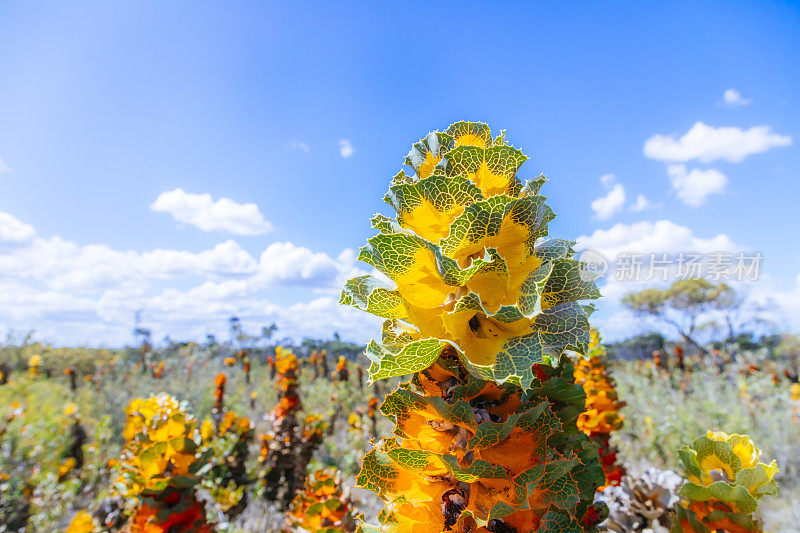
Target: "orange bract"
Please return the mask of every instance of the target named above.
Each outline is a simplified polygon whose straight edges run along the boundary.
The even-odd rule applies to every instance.
[[[609,440],[609,434],[622,427],[624,418],[619,411],[626,404],[618,400],[614,380],[610,376],[606,368],[605,357],[605,349],[601,343],[599,334],[596,329],[592,329],[589,347],[589,359],[577,361],[574,371],[575,382],[583,386],[586,397],[586,408],[577,420],[578,428],[590,437],[599,447],[600,461],[606,477],[606,484],[597,490],[602,490],[606,486],[619,484],[624,471],[616,462],[616,453]]]

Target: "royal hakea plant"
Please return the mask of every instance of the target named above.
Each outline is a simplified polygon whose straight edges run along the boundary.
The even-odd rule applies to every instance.
[[[339,382],[345,382],[349,381],[349,371],[347,367],[347,361],[345,356],[340,356],[338,359],[335,371],[331,377]]]
[[[295,498],[286,520],[286,526],[293,531],[307,531],[313,533],[341,533],[352,532],[355,528],[355,522],[351,513],[349,498],[343,494],[340,475],[335,469],[319,469],[308,476],[304,489]]]
[[[126,422],[123,436],[126,441],[120,464],[122,473],[116,486],[124,496],[135,501],[135,507],[127,526],[131,533],[175,533],[212,531],[211,526],[206,522],[204,506],[198,501],[195,491],[209,465],[209,454],[199,446],[200,442],[195,419],[188,414],[185,406],[172,397],[164,394],[149,398],[133,400],[126,410]]]
[[[368,401],[367,416],[370,422],[370,435],[372,439],[377,438],[377,417],[378,399],[374,397],[370,397]]]
[[[58,477],[60,481],[65,480],[69,474],[75,472],[79,473],[84,466],[85,458],[83,447],[88,442],[88,436],[81,422],[77,407],[75,403],[68,403],[64,409],[64,413],[68,420],[70,428],[69,432],[70,434],[69,444],[62,454],[62,457],[58,472]]]
[[[378,232],[360,252],[359,257],[394,282],[390,286],[369,275],[349,280],[340,301],[385,318],[381,342],[371,341],[366,348],[372,380],[412,374],[412,378],[387,396],[380,410],[395,423],[395,435],[380,442],[363,460],[358,485],[377,492],[386,505],[379,517],[381,526],[361,525],[363,531],[390,531],[416,533],[469,532],[593,531],[604,516],[605,506],[592,504],[594,492],[605,483],[596,448],[576,425],[584,404],[583,388],[574,383],[573,367],[566,353],[585,354],[589,340],[588,308],[579,302],[599,296],[597,288],[573,257],[572,242],[558,239],[545,240],[553,213],[539,192],[545,177],[523,183],[516,174],[527,157],[507,142],[503,133],[493,138],[486,123],[459,122],[414,144],[405,162],[415,173],[395,175],[385,199],[397,212],[396,220],[377,214],[371,223]]]
[[[312,350],[308,358],[308,363],[315,377],[319,377],[318,354],[317,350]]]
[[[610,443],[610,434],[623,426],[623,417],[619,410],[626,405],[618,400],[615,384],[606,367],[606,351],[601,342],[599,332],[592,327],[588,353],[589,358],[580,360],[576,363],[574,374],[576,383],[582,384],[586,397],[586,410],[578,417],[578,428],[590,437],[599,449],[600,460],[606,480],[601,490],[606,486],[619,485],[625,469],[617,462],[616,450]]]
[[[238,353],[240,354],[240,358],[242,362],[242,367],[245,377],[245,383],[249,385],[251,381],[251,368],[250,355],[246,350],[242,350]]]
[[[265,467],[262,473],[262,489],[265,499],[279,502],[284,509],[288,508],[297,491],[302,487],[306,477],[307,467],[316,449],[322,442],[327,424],[319,417],[309,416],[300,421],[300,413],[302,406],[298,390],[298,360],[294,354],[277,346],[276,350],[275,365],[278,376],[277,383],[279,402],[268,415],[272,425],[272,432],[261,436],[260,461]]]
[[[220,373],[215,377],[214,402],[211,414],[212,419],[215,429],[218,430],[224,414],[225,388],[227,380],[227,377],[225,373]]]
[[[68,377],[70,389],[73,394],[76,392],[78,387],[76,371],[72,367],[68,367],[64,369],[64,375]]]
[[[232,411],[225,411],[217,428],[208,418],[201,424],[201,434],[203,445],[211,451],[211,470],[203,478],[202,486],[209,492],[228,518],[234,518],[244,510],[248,502],[247,486],[250,482],[246,469],[246,464],[249,453],[249,445],[253,438],[253,425],[249,418],[238,415]]]
[[[151,367],[152,375],[154,379],[159,379],[163,378],[165,365],[165,361],[160,361],[157,363],[151,363]]]
[[[329,364],[328,365],[327,353],[327,349],[322,349],[319,353],[317,357],[317,362],[319,366],[319,375],[326,377],[330,377]]]
[[[769,464],[761,463],[761,453],[748,436],[709,431],[707,435],[696,439],[693,445],[678,451],[688,480],[679,490],[682,501],[676,509],[677,514],[673,532],[678,533],[688,532],[709,533],[720,531],[735,533],[753,533],[763,531],[758,514],[758,501],[763,496],[777,494],[778,486],[773,477],[779,471],[775,461]]]

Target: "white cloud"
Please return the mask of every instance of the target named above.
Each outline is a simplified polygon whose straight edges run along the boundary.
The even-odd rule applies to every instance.
[[[0,212],[0,244],[8,243],[13,244],[17,244],[27,242],[33,239],[35,235],[35,229],[30,225],[22,222],[12,215],[4,212]]]
[[[208,332],[227,339],[228,317],[237,315],[254,329],[273,321],[278,323],[280,335],[299,339],[307,335],[321,337],[338,331],[347,339],[364,341],[379,330],[378,322],[365,313],[339,308],[336,297],[346,277],[367,273],[356,266],[355,250],[345,249],[335,257],[288,242],[271,244],[255,257],[233,240],[226,240],[209,249],[199,251],[156,249],[143,251],[121,250],[102,244],[80,245],[57,236],[46,238],[37,237],[32,227],[5,213],[0,213],[0,273],[0,325],[18,331],[37,330],[37,337],[61,344],[79,343],[121,345],[130,342],[133,317],[137,310],[143,310],[144,326],[153,328],[156,340],[168,334],[175,338],[202,340]],[[291,290],[294,305],[281,306],[272,301],[271,295]]]
[[[261,255],[259,263],[259,278],[268,285],[278,280],[284,284],[306,286],[328,286],[334,284],[343,270],[353,265],[349,259],[344,264],[321,252],[314,252],[307,248],[297,246],[290,242],[274,243],[267,247]]]
[[[641,332],[657,330],[669,336],[674,335],[673,331],[658,324],[633,315],[622,306],[621,299],[627,294],[655,286],[665,286],[677,279],[677,257],[683,251],[687,258],[692,254],[712,254],[716,252],[730,253],[734,260],[741,251],[749,258],[756,253],[735,242],[727,235],[723,233],[700,236],[690,228],[668,220],[660,220],[655,222],[645,221],[632,224],[618,224],[607,230],[596,230],[591,234],[578,237],[576,249],[580,251],[591,249],[603,255],[610,262],[608,272],[599,282],[603,297],[598,304],[598,312],[591,317],[606,339],[610,341],[626,338]],[[781,330],[800,330],[800,274],[788,289],[770,278],[764,270],[762,262],[759,280],[738,281],[728,280],[744,295],[747,306],[757,303],[767,304],[758,316],[772,321]],[[640,278],[632,280],[617,276],[617,258],[624,253],[640,257],[642,266]],[[651,276],[649,270],[650,254],[655,254],[656,259],[660,259],[665,252],[673,264],[668,268],[667,279],[663,280],[657,271]]]
[[[612,173],[601,176],[601,182],[609,191],[606,195],[593,200],[590,205],[591,209],[595,212],[595,217],[600,220],[605,220],[622,210],[626,197],[624,187],[620,184],[615,183],[615,179]]]
[[[656,207],[642,194],[638,194],[635,201],[629,208],[629,210],[635,212],[639,212],[652,207]]]
[[[724,101],[727,105],[734,106],[741,106],[748,105],[752,103],[752,99],[744,98],[742,96],[736,89],[731,88],[726,90],[723,95]]]
[[[10,172],[11,170],[11,168],[5,164],[1,157],[0,159],[0,173],[6,172]]]
[[[656,285],[666,285],[676,278],[676,261],[668,268],[667,281],[662,281],[660,271],[655,270],[651,276],[649,269],[651,253],[657,259],[662,259],[664,254],[674,260],[678,254],[708,254],[721,251],[736,252],[743,250],[724,233],[708,237],[697,236],[691,228],[664,219],[655,222],[643,221],[631,224],[617,224],[608,230],[599,229],[588,235],[583,235],[577,238],[576,250],[581,251],[590,249],[603,255],[609,261],[609,270],[599,282],[603,298],[599,303],[599,313],[593,316],[593,321],[609,341],[625,338],[647,329],[651,324],[630,314],[621,304],[621,300],[626,294]],[[637,279],[630,279],[625,276],[617,276],[618,268],[623,264],[616,261],[622,254],[639,257],[638,261],[641,265],[640,274]]]
[[[257,205],[253,203],[241,204],[224,197],[214,201],[210,194],[198,194],[188,193],[179,187],[173,190],[162,192],[151,206],[152,211],[169,213],[179,222],[192,225],[204,231],[223,231],[238,235],[251,236],[265,234],[274,229],[271,223],[265,220]]]
[[[688,172],[685,165],[681,164],[668,165],[667,170],[673,188],[681,200],[686,204],[695,207],[702,205],[709,195],[721,193],[725,190],[729,180],[725,175],[714,169],[701,170],[696,168]]]
[[[671,254],[687,251],[704,253],[722,250],[733,250],[737,248],[734,242],[725,234],[719,234],[711,238],[706,239],[695,236],[691,229],[666,219],[654,222],[644,221],[631,224],[625,224],[619,223],[608,229],[597,229],[590,235],[583,235],[577,238],[577,243],[576,249],[581,250],[590,248],[599,252],[608,258],[613,258],[623,252],[636,253],[666,253]]]
[[[643,151],[648,158],[671,162],[685,162],[696,159],[706,163],[721,159],[733,162],[740,162],[749,155],[763,152],[775,147],[788,146],[792,144],[791,136],[772,133],[770,126],[756,126],[746,130],[735,127],[714,127],[698,121],[687,133],[676,140],[676,135],[666,135],[656,134],[645,141]]]
[[[346,159],[351,157],[354,154],[355,150],[350,140],[346,139],[340,139],[339,142],[339,148],[340,146],[339,152],[341,157]]]
[[[295,140],[292,140],[289,144],[285,145],[285,148],[295,150],[299,150],[305,153],[310,153],[310,147],[307,143]]]

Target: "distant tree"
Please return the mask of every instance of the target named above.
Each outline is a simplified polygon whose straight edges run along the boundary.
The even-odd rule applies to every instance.
[[[728,339],[735,338],[735,327],[739,322],[742,300],[734,288],[724,283],[715,284],[703,279],[693,278],[674,282],[671,286],[665,289],[652,288],[626,295],[621,303],[636,314],[652,317],[673,327],[686,343],[691,344],[703,353],[709,353],[696,337],[696,333],[702,328],[714,324],[711,320],[700,322],[711,312],[723,317],[728,329]]]
[[[301,342],[301,346],[304,354],[308,354],[314,350],[322,350],[324,342],[322,339],[316,339],[308,337],[304,337]]]
[[[231,344],[232,347],[238,340],[241,333],[241,323],[240,318],[236,316],[229,317]]]
[[[152,345],[152,333],[150,329],[138,327],[133,330],[134,331],[135,345],[142,347],[146,346],[148,347]]]
[[[274,322],[267,326],[262,327],[261,334],[261,339],[263,339],[265,343],[269,341],[277,330],[278,328]]]
[[[136,310],[134,318],[134,328],[133,332],[134,338],[134,344],[144,349],[149,349],[152,345],[152,332],[150,329],[142,327],[141,324],[142,310]]]
[[[637,359],[649,359],[654,350],[663,350],[665,346],[665,338],[659,332],[649,332],[649,333],[638,335],[631,338],[606,345],[608,357],[612,359],[632,360]]]

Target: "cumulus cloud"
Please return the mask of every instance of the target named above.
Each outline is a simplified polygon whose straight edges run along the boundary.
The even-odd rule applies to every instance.
[[[615,178],[613,174],[607,174],[601,177],[601,181],[608,191],[607,195],[597,198],[591,202],[590,206],[598,220],[605,220],[622,210],[626,196],[624,187],[621,184],[615,183]]]
[[[731,88],[726,90],[723,95],[724,101],[727,105],[732,106],[742,106],[751,104],[753,99],[743,98],[739,91],[735,89]]]
[[[0,160],[0,173],[6,172],[10,172],[11,170],[11,168],[6,165],[2,159],[1,157]]]
[[[288,285],[315,286],[324,286],[333,284],[338,277],[343,267],[350,265],[349,261],[343,265],[326,254],[319,252],[314,252],[307,248],[297,246],[290,242],[270,244],[260,256],[259,267],[259,276],[265,283],[270,284],[277,280]]]
[[[687,258],[691,255],[702,254],[706,259],[717,253],[729,254],[733,261],[741,252],[747,257],[753,257],[756,252],[734,241],[724,233],[701,235],[692,229],[669,220],[659,220],[654,222],[644,221],[631,224],[618,224],[607,230],[599,229],[590,234],[578,237],[576,248],[579,252],[590,249],[603,255],[610,262],[608,272],[599,282],[603,298],[599,303],[599,310],[592,318],[607,340],[611,341],[629,337],[637,333],[656,329],[668,335],[674,333],[660,325],[630,313],[621,305],[621,299],[627,294],[655,286],[666,286],[678,278],[677,259],[683,252]],[[772,321],[780,330],[800,330],[800,274],[788,288],[767,274],[762,262],[759,279],[743,281],[725,280],[737,288],[744,297],[746,306],[754,310],[759,303],[764,309],[758,311],[758,316]],[[641,277],[631,279],[626,276],[618,276],[617,258],[638,256],[642,259]],[[649,273],[650,253],[659,261],[666,255],[671,264],[664,279],[656,273],[651,277]]]
[[[9,213],[0,212],[0,245],[4,244],[17,244],[27,242],[33,239],[35,235],[35,230],[31,225],[24,223]]]
[[[228,317],[235,315],[254,328],[275,321],[281,334],[299,339],[305,336],[328,336],[338,330],[345,338],[364,341],[379,328],[366,313],[339,309],[336,298],[345,278],[366,273],[357,266],[355,251],[347,248],[334,257],[290,242],[274,243],[255,256],[232,240],[226,240],[209,249],[194,251],[170,249],[155,249],[143,251],[121,250],[102,244],[81,245],[57,236],[46,238],[38,237],[32,227],[5,213],[0,214],[0,325],[20,331],[36,328],[38,337],[58,343],[79,343],[119,345],[129,342],[134,312],[142,310],[146,327],[151,327],[158,339],[169,333],[174,338],[203,339],[207,333],[226,335]],[[276,305],[271,296],[291,289],[294,303],[288,306]]]
[[[775,147],[790,146],[793,139],[787,135],[780,135],[772,132],[769,126],[756,126],[746,130],[736,127],[715,127],[707,125],[702,122],[697,122],[682,136],[656,134],[645,141],[643,151],[648,158],[670,162],[685,162],[696,159],[702,162],[707,163],[720,159],[738,163],[750,155],[763,152]]]
[[[355,150],[350,140],[346,139],[340,139],[339,142],[339,152],[341,157],[346,159],[351,157],[354,154]]]
[[[598,251],[608,258],[614,258],[623,252],[636,253],[664,253],[673,254],[685,251],[705,253],[722,250],[735,250],[738,246],[725,234],[719,234],[710,238],[702,238],[695,235],[692,229],[663,218],[655,222],[643,221],[631,224],[617,224],[608,229],[597,229],[590,235],[578,236],[576,250],[592,249]]]
[[[685,165],[681,164],[667,166],[667,171],[673,188],[681,200],[686,204],[695,207],[705,204],[708,195],[723,193],[728,183],[728,178],[718,170],[712,169],[703,170],[695,169],[688,171]]]
[[[576,251],[592,250],[605,257],[609,264],[607,274],[598,281],[603,297],[600,306],[600,312],[592,317],[606,338],[613,340],[629,337],[650,325],[639,317],[633,316],[621,306],[621,300],[626,294],[656,285],[666,285],[676,278],[676,258],[681,254],[712,254],[718,252],[737,253],[743,249],[724,233],[708,236],[697,235],[692,229],[669,220],[663,219],[656,221],[643,221],[631,224],[617,224],[608,229],[599,229],[588,235],[582,235],[577,238]],[[618,275],[620,267],[624,265],[619,259],[625,257],[640,257],[641,270],[639,275],[632,277]],[[650,274],[651,259],[662,260],[666,255],[671,264],[668,268],[665,281],[658,268]]]
[[[635,212],[639,212],[655,206],[642,194],[638,194],[635,201],[629,208],[629,210]]]
[[[204,231],[222,231],[237,235],[248,236],[261,235],[269,232],[274,229],[271,223],[265,220],[257,205],[253,203],[240,204],[228,198],[223,197],[215,201],[210,194],[197,194],[189,193],[180,188],[161,193],[151,206],[152,211],[169,213],[176,221],[194,226]]]

